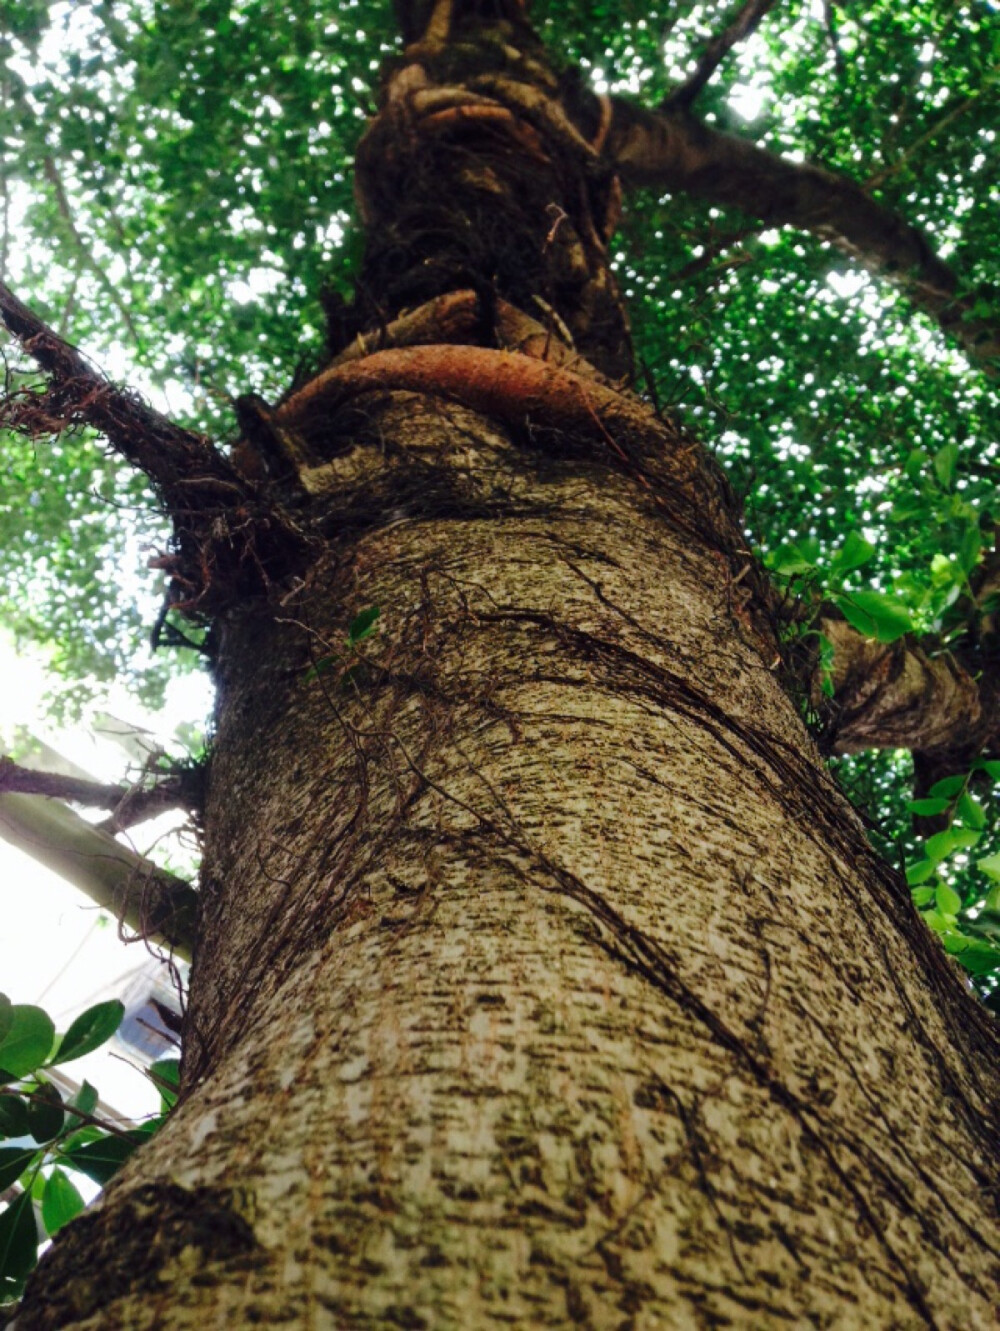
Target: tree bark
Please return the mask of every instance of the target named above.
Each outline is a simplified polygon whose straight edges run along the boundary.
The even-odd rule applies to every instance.
[[[392,393],[367,399],[368,435],[331,466],[329,562],[285,615],[233,614],[223,629],[203,929],[191,999],[184,1103],[93,1213],[71,1228],[42,1266],[18,1327],[266,1325],[357,1327],[828,1325],[989,1327],[995,1291],[995,1037],[824,773],[756,635],[736,613],[717,480],[662,430],[663,463],[684,502],[717,514],[721,542],[680,530],[646,492],[571,437],[554,456],[466,408],[425,395]],[[353,494],[421,495],[422,512],[370,511],[364,533],[345,520]],[[344,645],[351,616],[380,605],[382,629],[352,654]]]
[[[874,748],[904,748],[929,753],[969,755],[968,760],[982,752],[992,752],[997,745],[996,673],[990,661],[966,664],[945,650],[933,655],[918,641],[909,637],[886,644],[863,636],[841,619],[819,617],[818,628],[834,647],[831,681],[835,714],[826,737],[831,751],[842,755]],[[820,682],[814,670],[812,680],[813,702],[820,702]]]
[[[610,380],[627,360],[627,331],[600,241],[613,189],[595,166],[590,137],[568,119],[514,0],[503,23],[439,7],[390,80],[383,110],[359,152],[361,204],[373,232],[363,277],[367,325],[357,349],[255,425],[276,490],[290,504],[315,556],[296,581],[232,602],[214,625],[219,706],[206,816],[201,929],[188,1012],[181,1103],[159,1135],[135,1155],[94,1210],[63,1230],[28,1289],[17,1331],[265,1325],[324,1328],[987,1327],[995,1324],[998,1036],[912,908],[906,884],[876,856],[824,769],[780,681],[778,644],[729,490],[704,450]],[[492,253],[460,219],[491,227]]]

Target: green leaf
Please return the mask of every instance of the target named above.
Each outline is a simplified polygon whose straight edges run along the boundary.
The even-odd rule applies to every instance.
[[[336,654],[332,654],[319,659],[307,669],[303,678],[307,682],[316,678],[321,674],[329,670],[341,658]]]
[[[958,893],[948,884],[940,883],[935,890],[935,900],[937,908],[943,915],[957,916],[962,907],[962,900]]]
[[[940,779],[931,786],[929,793],[930,797],[951,799],[964,789],[967,778],[963,775],[955,775]]]
[[[85,1202],[78,1189],[60,1168],[55,1167],[46,1182],[41,1205],[42,1217],[45,1228],[50,1236],[54,1236],[63,1226],[84,1210]]]
[[[60,1159],[102,1186],[106,1185],[149,1134],[141,1130],[134,1130],[122,1135],[108,1135],[84,1145],[68,1147],[60,1152]]]
[[[107,1041],[117,1030],[124,1015],[124,1006],[119,1000],[115,999],[88,1008],[73,1021],[62,1039],[54,1056],[48,1061],[52,1064],[65,1063],[91,1052]]]
[[[934,861],[926,859],[921,861],[916,861],[906,866],[905,874],[907,883],[914,886],[925,882],[935,874],[937,866]]]
[[[87,1115],[92,1115],[98,1104],[99,1094],[96,1088],[84,1079],[83,1084],[67,1104]],[[77,1117],[73,1114],[71,1121]]]
[[[858,632],[883,642],[892,642],[912,630],[912,621],[909,609],[885,594],[872,591],[838,593],[833,598],[847,620]]]
[[[946,586],[955,580],[955,566],[948,557],[938,552],[931,559],[930,568],[933,587],[940,588]]]
[[[0,1216],[0,1274],[4,1281],[19,1282],[32,1270],[37,1261],[38,1235],[30,1193],[25,1192],[14,1199]]]
[[[906,807],[908,811],[921,816],[932,816],[943,812],[950,807],[950,800],[946,798],[924,798],[907,802]]]
[[[970,573],[977,565],[982,547],[982,538],[978,520],[971,520],[967,525],[963,533],[958,552],[959,565],[966,574]]]
[[[841,549],[834,553],[831,560],[831,567],[839,573],[846,573],[862,566],[872,558],[876,552],[876,546],[855,531],[851,531],[847,536]]]
[[[986,826],[987,819],[985,811],[979,801],[966,790],[960,795],[956,808],[957,815],[970,829],[981,830]]]
[[[178,1059],[162,1059],[152,1064],[147,1070],[147,1074],[159,1089],[165,1110],[173,1108],[177,1101],[178,1096],[180,1064]]]
[[[381,609],[378,605],[369,607],[358,614],[351,623],[348,630],[348,641],[353,646],[365,639],[373,632],[381,614]]]
[[[0,1092],[0,1137],[20,1137],[28,1135],[27,1103],[22,1096]]]
[[[1000,969],[1000,949],[991,943],[954,934],[944,939],[946,950],[955,955],[964,969],[974,976],[983,976]]]
[[[977,860],[977,868],[995,880],[1000,881],[1000,852]]]
[[[13,1005],[11,1010],[12,1022],[0,1046],[0,1079],[10,1081],[25,1077],[43,1064],[51,1050],[55,1034],[54,1026],[50,1018],[41,1008],[31,1005]]]
[[[942,861],[956,851],[969,848],[977,843],[980,838],[979,832],[951,827],[928,838],[924,845],[924,854],[935,863]]]
[[[926,455],[922,449],[917,448],[911,450],[904,465],[905,474],[913,481],[919,481],[927,461]]]
[[[782,547],[768,556],[766,562],[768,567],[772,572],[788,578],[806,574],[815,571],[816,563],[805,558],[796,546],[790,545]]]
[[[0,1192],[4,1191],[17,1181],[39,1153],[35,1148],[13,1147],[0,1148]]]
[[[93,1124],[88,1124],[72,1132],[62,1139],[59,1145],[61,1155],[76,1148],[97,1141],[103,1140],[106,1134],[105,1130]]]
[[[47,1142],[58,1135],[64,1126],[65,1118],[62,1098],[57,1088],[50,1083],[42,1083],[29,1096],[27,1109],[30,1135],[40,1144]]]
[[[928,886],[914,888],[911,893],[911,897],[915,906],[919,909],[930,904],[935,899],[935,888]]]
[[[993,780],[1000,780],[1000,760],[977,759],[973,766],[977,770],[985,771]]]
[[[933,457],[933,468],[938,481],[942,488],[948,490],[953,486],[955,479],[959,454],[958,446],[953,443],[945,444]]]

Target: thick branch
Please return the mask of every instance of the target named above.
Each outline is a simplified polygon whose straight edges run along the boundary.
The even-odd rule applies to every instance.
[[[833,753],[846,754],[872,748],[901,748],[928,753],[980,750],[992,742],[997,723],[982,686],[949,652],[932,656],[916,641],[907,637],[888,644],[866,638],[841,619],[821,618],[817,627],[834,645],[832,680],[836,718],[830,732]]]
[[[560,366],[526,355],[478,347],[436,344],[383,350],[325,369],[290,398],[275,413],[278,420],[291,428],[318,410],[331,411],[354,396],[371,391],[405,390],[453,397],[478,410],[503,420],[521,423],[530,418],[540,424],[608,436],[608,430],[618,428],[643,432],[656,427],[655,417],[643,403],[617,390]]]
[[[607,149],[627,183],[685,191],[716,204],[736,207],[771,226],[787,225],[806,230],[831,243],[876,274],[892,278],[914,304],[937,321],[942,329],[957,340],[969,357],[994,372],[1000,356],[1000,327],[972,315],[973,301],[958,294],[958,277],[936,254],[922,232],[879,203],[854,182],[812,165],[793,163],[737,137],[714,130],[684,111],[651,112],[616,100]]]
[[[195,938],[198,900],[196,893],[189,885],[118,843],[111,835],[92,826],[63,804],[37,795],[0,793],[0,836],[44,865],[47,866],[143,937],[161,943],[183,958],[190,958]]]
[[[0,282],[0,319],[52,380],[45,392],[26,391],[10,395],[0,406],[0,423],[35,436],[85,423],[103,435],[121,457],[144,472],[156,488],[174,522],[179,553],[157,562],[173,576],[173,605],[205,611],[287,576],[311,558],[309,537],[264,489],[239,473],[205,436],[182,429],[127,391],[110,383],[76,350],[39,319],[4,284]]]
[[[735,45],[754,32],[762,19],[775,4],[777,0],[746,0],[742,8],[726,29],[711,40],[702,55],[693,74],[673,91],[664,103],[664,108],[686,108],[692,104],[731,49]]]
[[[0,756],[0,794],[8,792],[43,795],[91,808],[103,808],[113,811],[113,818],[108,820],[115,830],[124,830],[150,818],[169,808],[191,807],[192,802],[181,779],[171,776],[151,787],[104,784],[71,776],[24,767],[5,756]]]
[[[229,488],[236,497],[246,489],[235,471],[205,437],[180,428],[127,391],[112,385],[73,347],[62,339],[15,296],[6,285],[0,282],[0,320],[53,381],[45,400],[45,409],[58,411],[63,418],[55,425],[87,424],[102,434],[122,457],[143,471],[160,490],[170,508],[189,506],[192,499],[191,484],[201,482],[218,491],[219,486]],[[16,410],[11,424],[18,424]]]
[[[21,766],[6,756],[0,756],[0,793],[12,792],[43,795],[64,800],[87,807],[112,809],[128,795],[128,787],[100,783],[55,773],[39,771]]]

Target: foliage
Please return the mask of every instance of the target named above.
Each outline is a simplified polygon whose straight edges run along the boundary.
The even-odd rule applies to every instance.
[[[37,1260],[39,1246],[83,1210],[86,1202],[70,1175],[82,1175],[103,1187],[138,1146],[156,1132],[176,1100],[178,1063],[164,1059],[148,1072],[161,1091],[161,1113],[133,1131],[106,1122],[97,1114],[99,1093],[86,1079],[74,1096],[66,1100],[45,1070],[73,1061],[98,1048],[114,1035],[125,1012],[118,999],[98,1004],[81,1013],[60,1038],[49,1015],[40,1007],[13,1003],[0,994],[0,1144],[0,1176],[0,1194],[17,1187],[0,1216],[0,1304],[16,1300]]]
[[[375,69],[396,40],[390,4],[290,1],[279,24],[262,0],[202,0],[192,4],[7,2],[0,44],[11,147],[3,169],[4,215],[23,239],[15,251],[5,233],[2,266],[40,311],[91,353],[155,395],[175,418],[231,439],[230,396],[253,389],[272,398],[323,351],[321,292],[350,289],[352,149],[375,96]],[[807,581],[861,630],[887,640],[911,629],[933,635],[943,651],[983,616],[969,583],[1000,518],[994,480],[1000,421],[999,389],[893,290],[821,241],[684,197],[646,193],[629,202],[614,258],[631,309],[644,384],[713,446],[746,500],[752,538],[774,569]],[[989,0],[931,0],[917,7],[876,0],[862,7],[788,0],[730,54],[698,100],[698,114],[769,149],[844,173],[924,230],[986,314],[996,309],[1000,259],[994,240],[1000,23]],[[142,490],[81,434],[38,454],[14,439],[0,526],[5,552],[6,622],[50,644],[56,667],[101,678],[134,658],[140,621],[153,613],[116,597],[105,570],[137,565],[164,530]],[[733,4],[574,0],[534,7],[548,45],[605,89],[656,105],[690,70],[705,41],[732,17]],[[989,863],[997,845],[990,773],[979,767],[947,805],[946,839],[920,848],[903,804],[901,758],[890,754],[840,764],[856,791],[877,778],[884,827],[909,864],[935,866],[914,888],[933,925],[953,920],[972,941],[993,896],[989,869],[975,876],[966,851]]]

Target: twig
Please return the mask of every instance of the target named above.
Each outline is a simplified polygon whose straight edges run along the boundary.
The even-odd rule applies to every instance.
[[[700,93],[733,46],[754,32],[762,19],[775,4],[777,0],[748,0],[726,29],[711,40],[703,53],[693,74],[669,94],[663,104],[664,108],[676,109],[689,107]]]
[[[713,242],[706,245],[702,254],[670,275],[674,282],[685,281],[713,263],[725,251],[747,239],[760,233],[764,228],[763,224],[758,223],[724,233]],[[728,258],[723,266],[731,266],[748,262],[751,256],[745,253],[741,255],[734,255]]]
[[[882,185],[887,179],[901,170],[924,145],[931,141],[947,126],[972,107],[981,95],[977,93],[959,102],[949,110],[933,125],[906,147],[895,160],[870,176],[861,185],[866,191],[870,191]]]
[[[843,78],[846,72],[846,64],[843,53],[839,44],[832,0],[825,0],[824,7],[824,23],[833,56],[834,64],[838,77]]]
[[[0,227],[3,231],[0,235],[0,282],[6,280],[9,250],[10,229],[9,225],[10,203],[10,189],[5,158],[0,167],[0,193],[2,193],[2,218],[0,218]],[[0,88],[0,96],[6,105],[9,97],[9,81],[5,79]]]
[[[171,776],[149,788],[101,783],[21,766],[8,757],[0,754],[0,793],[13,792],[46,796],[91,808],[103,808],[113,811],[113,817],[107,821],[115,831],[136,825],[166,809],[175,807],[190,808],[194,802],[181,777]]]
[[[116,288],[95,258],[86,241],[76,225],[63,182],[54,160],[49,154],[43,160],[44,173],[54,189],[58,210],[77,249],[81,260],[108,295],[127,327],[132,339],[142,353],[146,350],[136,329],[129,311]]]

